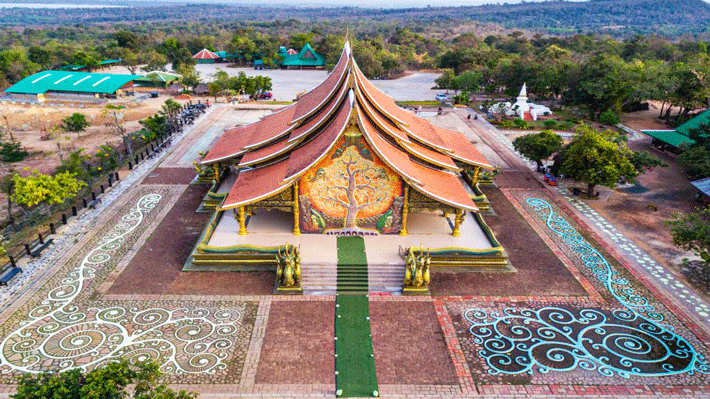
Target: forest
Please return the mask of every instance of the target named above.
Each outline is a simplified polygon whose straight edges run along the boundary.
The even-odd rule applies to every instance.
[[[707,106],[710,95],[710,57],[707,41],[693,38],[669,39],[659,35],[637,35],[621,40],[604,35],[584,34],[553,36],[521,31],[485,35],[466,32],[442,38],[391,25],[383,25],[366,31],[349,33],[356,58],[364,73],[371,78],[393,78],[408,70],[438,69],[444,73],[437,83],[442,88],[495,95],[514,96],[525,81],[532,99],[549,101],[553,105],[573,106],[585,111],[591,119],[597,119],[606,112],[618,113],[638,108],[644,100],[656,100],[663,103],[659,115],[675,125],[684,121],[695,111]],[[6,31],[0,33],[0,87],[6,87],[35,72],[65,65],[82,65],[97,66],[101,60],[120,59],[133,72],[172,68],[186,76],[193,86],[210,77],[200,77],[195,74],[191,55],[204,48],[238,54],[237,63],[248,64],[255,58],[261,58],[267,67],[275,67],[278,60],[276,52],[280,45],[299,49],[307,42],[326,58],[327,67],[332,67],[341,52],[347,28],[327,22],[289,21],[253,22],[243,24],[188,22],[178,25],[168,23],[62,26],[50,29],[27,28],[20,32]]]
[[[683,35],[708,35],[706,22],[710,16],[710,5],[700,0],[590,0],[585,2],[556,0],[544,2],[526,2],[515,4],[450,7],[433,7],[385,9],[350,7],[325,7],[315,8],[288,6],[265,7],[207,4],[169,4],[157,2],[142,2],[136,7],[85,9],[0,8],[0,26],[11,28],[33,26],[95,24],[169,22],[178,24],[190,21],[257,22],[268,24],[273,21],[285,21],[293,19],[310,23],[321,21],[337,21],[339,26],[345,24],[358,32],[382,25],[396,25],[423,33],[435,31],[444,34],[475,23],[495,24],[507,29],[522,29],[552,34],[600,33],[621,37],[653,33],[676,37]]]

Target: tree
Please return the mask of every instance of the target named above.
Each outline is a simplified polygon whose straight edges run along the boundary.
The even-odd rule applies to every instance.
[[[46,69],[50,68],[54,62],[50,51],[42,47],[38,46],[31,46],[28,50],[28,59],[32,62],[40,66],[41,68]]]
[[[0,191],[6,194],[7,198],[8,215],[10,223],[13,224],[15,223],[13,208],[14,201],[13,201],[15,186],[14,180],[14,176],[18,173],[12,169],[8,173],[0,177]]]
[[[181,64],[176,72],[182,76],[181,83],[185,86],[189,88],[194,88],[202,82],[199,75],[199,72],[196,71],[194,65]]]
[[[192,58],[192,55],[189,50],[184,44],[173,37],[169,37],[160,46],[160,52],[166,56],[168,61],[172,63],[172,70],[178,70],[181,65],[196,65],[196,60]]]
[[[24,159],[29,156],[28,152],[22,148],[22,144],[20,142],[16,142],[0,142],[0,158],[3,162],[7,162],[9,163],[22,161]]]
[[[296,51],[300,51],[306,43],[311,43],[313,39],[313,32],[309,32],[307,33],[296,33],[291,35],[289,42],[290,47],[296,50]]]
[[[618,114],[611,109],[608,109],[599,115],[599,122],[602,124],[610,126],[614,126],[618,124],[620,122],[620,118]]]
[[[76,65],[81,65],[86,67],[90,71],[97,69],[100,65],[99,60],[92,55],[88,54],[83,51],[79,51],[74,54],[73,61]]]
[[[175,392],[164,384],[153,387],[160,374],[159,365],[154,362],[131,365],[126,359],[122,361],[108,364],[85,374],[79,369],[72,369],[64,372],[54,373],[47,372],[39,375],[25,374],[20,377],[17,394],[11,396],[15,399],[118,399],[130,397],[137,399],[193,399],[199,396],[195,393],[183,391]],[[131,385],[135,386],[130,394],[127,389]]]
[[[164,115],[171,117],[175,116],[182,108],[182,106],[176,101],[172,99],[167,99],[162,107],[160,112]]]
[[[130,135],[126,135],[126,130],[121,121],[123,116],[124,115],[120,112],[124,107],[112,104],[107,104],[102,112],[110,117],[111,122],[112,133],[117,136],[121,137],[123,141],[125,150],[129,157],[133,156],[131,143],[130,140]]]
[[[679,163],[685,167],[688,174],[691,179],[701,179],[706,177],[710,177],[710,123],[698,125],[697,128],[689,130],[689,137],[695,142],[683,151],[678,158]]]
[[[133,50],[138,50],[141,43],[141,38],[136,34],[132,32],[123,30],[114,33],[113,35],[115,40],[117,41],[118,46],[126,48]]]
[[[567,99],[570,103],[583,106],[587,108],[591,117],[597,119],[601,113],[609,109],[620,111],[623,104],[629,100],[629,96],[638,80],[638,76],[634,75],[634,70],[628,67],[624,61],[619,58],[605,55],[599,55],[592,58],[583,64],[577,73],[570,74],[569,89],[567,93]]]
[[[89,184],[91,178],[91,174],[89,170],[91,157],[84,153],[84,149],[79,149],[72,152],[62,160],[61,164],[54,170],[54,174],[65,173],[67,172],[75,175],[79,179]]]
[[[63,203],[65,199],[70,198],[76,195],[80,189],[86,185],[83,181],[77,180],[74,173],[67,172],[59,173],[53,176],[42,174],[38,171],[34,170],[31,175],[24,178],[14,174],[13,179],[15,187],[13,200],[17,203],[30,208],[40,204],[44,205],[47,216],[51,216],[51,205],[56,204]]]
[[[562,148],[562,138],[551,130],[545,130],[539,133],[531,134],[518,137],[512,143],[515,149],[527,158],[536,162],[538,169],[543,168],[542,160],[549,158],[553,154]]]
[[[61,127],[64,131],[69,132],[76,132],[79,136],[79,132],[84,131],[90,124],[87,120],[85,115],[80,113],[73,113],[73,114],[63,119]]]
[[[40,70],[40,66],[28,59],[24,49],[20,48],[11,48],[0,52],[0,73],[9,83],[14,83]]]
[[[667,222],[671,229],[671,233],[674,244],[684,249],[693,251],[703,259],[706,271],[710,271],[706,268],[710,265],[710,206],[702,210],[685,214],[676,214],[674,220]]]
[[[645,173],[650,171],[656,167],[666,167],[669,165],[659,158],[653,155],[646,151],[639,151],[637,152],[633,151],[629,159],[634,166],[638,173]]]
[[[618,140],[618,134],[610,131],[599,132],[585,125],[580,125],[577,130],[577,135],[562,151],[562,162],[560,173],[573,179],[587,184],[587,196],[593,196],[596,185],[601,185],[613,188],[621,178],[632,179],[637,176],[638,172],[630,160],[631,152],[624,141]]]

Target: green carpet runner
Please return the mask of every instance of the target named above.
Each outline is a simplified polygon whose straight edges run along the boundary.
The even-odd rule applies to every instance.
[[[358,236],[343,236],[337,238],[338,259],[337,280],[337,290],[339,294],[355,293],[368,294],[368,274],[367,261],[365,252],[364,239]]]
[[[378,390],[369,318],[369,304],[367,296],[367,261],[365,253],[364,241],[362,237],[337,237],[338,253],[338,295],[336,301],[335,335],[336,371],[336,393],[338,397],[367,397],[378,396]]]

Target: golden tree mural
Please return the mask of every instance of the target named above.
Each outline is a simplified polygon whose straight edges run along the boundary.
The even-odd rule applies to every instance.
[[[373,158],[368,148],[363,145],[361,141],[353,141],[347,140],[334,151],[333,155],[323,162],[306,185],[309,199],[314,207],[326,215],[343,220],[342,228],[329,231],[329,233],[353,235],[360,234],[372,234],[377,230],[372,226],[363,226],[358,222],[364,219],[383,214],[390,208],[394,197],[401,194],[401,182],[398,176],[391,172],[385,165]]]

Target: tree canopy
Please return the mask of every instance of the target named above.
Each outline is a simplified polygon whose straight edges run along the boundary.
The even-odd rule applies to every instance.
[[[73,114],[63,119],[61,127],[63,131],[70,132],[80,132],[85,130],[90,124],[87,120],[85,115],[80,113],[73,113]]]
[[[159,365],[155,362],[130,365],[126,359],[93,370],[85,374],[79,369],[73,369],[58,373],[26,374],[20,377],[16,395],[11,395],[15,399],[119,399],[131,397],[138,399],[195,399],[199,395],[182,390],[178,392],[168,388],[163,384],[155,386],[155,380],[160,376]],[[131,390],[127,389],[131,385],[135,387]]]
[[[515,149],[527,158],[537,163],[538,168],[542,167],[542,160],[546,159],[558,151],[562,148],[562,138],[551,130],[545,130],[538,133],[530,134],[518,137],[512,143]]]
[[[587,195],[593,196],[595,185],[601,185],[614,188],[620,178],[634,179],[639,173],[630,160],[632,153],[626,146],[625,142],[617,140],[618,135],[610,131],[599,132],[586,125],[581,125],[577,130],[577,135],[562,151],[562,162],[560,173],[573,179],[587,184]]]
[[[51,205],[56,204],[63,203],[65,199],[75,196],[82,187],[86,185],[83,181],[77,180],[75,173],[67,172],[58,173],[54,176],[43,174],[35,169],[30,176],[24,177],[17,175],[13,175],[14,187],[14,201],[29,208],[33,207],[39,204],[44,204],[47,216],[51,216]]]

